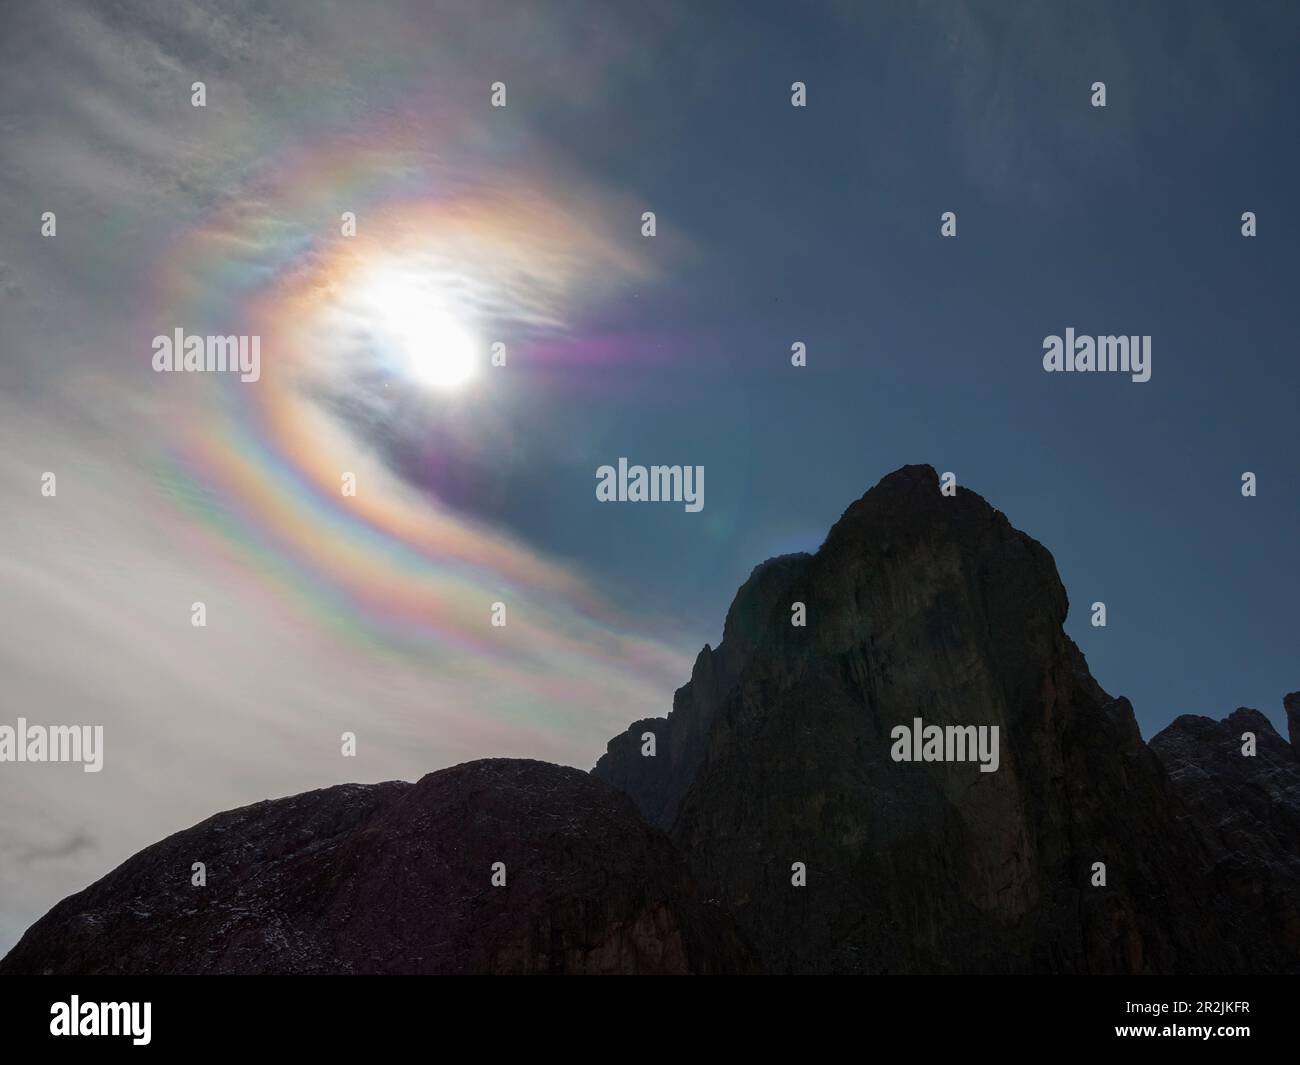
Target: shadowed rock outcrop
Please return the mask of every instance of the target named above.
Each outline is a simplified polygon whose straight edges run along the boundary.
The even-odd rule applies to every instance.
[[[718,648],[703,648],[668,717],[637,722],[611,742],[591,775],[536,762],[491,759],[433,773],[416,784],[349,785],[229,811],[147,849],[37,922],[0,966],[0,972],[851,972],[1218,973],[1300,971],[1300,760],[1261,713],[1243,708],[1224,721],[1184,716],[1145,745],[1128,701],[1105,693],[1062,628],[1069,605],[1050,553],[972,491],[943,496],[933,468],[909,465],[888,476],[848,509],[816,553],[782,556],[757,567],[735,597]],[[997,771],[982,772],[978,760],[895,761],[896,729],[919,719],[927,726],[997,730]],[[1300,729],[1300,692],[1284,700],[1293,744]],[[207,863],[208,887],[190,887],[192,862]],[[492,863],[506,863],[508,887],[490,887]],[[1242,755],[1242,732],[1256,735],[1256,756]],[[792,625],[793,604],[803,604],[807,624]],[[654,757],[642,754],[645,732],[656,736]]]
[[[428,775],[415,784],[343,785],[222,813],[144,850],[89,888],[61,902],[29,931],[0,965],[0,973],[673,973],[745,970],[751,963],[724,914],[693,896],[683,866],[664,835],[642,822],[627,797],[581,771],[539,762],[501,759],[472,762]],[[198,860],[207,864],[207,887],[191,887],[191,865]],[[507,886],[489,884],[494,862],[505,862]]]
[[[1213,891],[1199,875],[1212,861],[1152,751],[1142,742],[1129,702],[1109,697],[1089,675],[1083,655],[1062,630],[1068,601],[1050,554],[972,491],[944,498],[933,468],[913,465],[893,473],[848,509],[815,555],[792,556],[759,568],[738,595],[718,650],[704,649],[667,722],[649,723],[667,736],[668,758],[643,758],[638,743],[646,722],[613,741],[593,772],[629,790],[647,816],[668,829],[704,889],[721,900],[756,943],[767,971],[1135,972],[1249,970],[1257,964],[1251,941],[1225,933]],[[974,763],[893,761],[891,730],[919,718],[932,725],[998,726],[1002,761],[996,772],[982,774]],[[806,864],[807,887],[792,887],[792,864]],[[806,604],[807,627],[790,624],[795,601]],[[1105,864],[1105,886],[1094,886],[1094,863]]]
[[[706,645],[697,657],[690,681],[675,692],[670,717],[641,720],[609,742],[607,754],[598,761],[593,773],[630,794],[648,821],[667,830],[672,824],[683,796],[700,766],[708,743],[715,710],[723,702],[752,658],[778,651],[772,639],[772,617],[784,610],[788,614],[792,590],[804,572],[809,555],[797,554],[774,558],[756,567],[735,598],[724,625],[724,638],[716,652]],[[655,757],[641,757],[647,732],[655,734]]]
[[[1286,696],[1292,742],[1284,741],[1267,718],[1257,710],[1241,707],[1220,722],[1202,716],[1182,715],[1151,740],[1151,747],[1166,767],[1175,790],[1189,812],[1188,820],[1211,854],[1206,874],[1220,903],[1218,917],[1234,938],[1247,945],[1255,968],[1267,971],[1296,971],[1300,966],[1300,757],[1295,749],[1297,693]],[[1255,754],[1244,755],[1247,733],[1254,737]]]

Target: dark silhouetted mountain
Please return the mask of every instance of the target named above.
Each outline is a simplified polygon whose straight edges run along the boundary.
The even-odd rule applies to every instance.
[[[778,646],[772,642],[772,618],[783,613],[788,620],[794,585],[804,571],[809,555],[799,554],[777,557],[758,566],[740,590],[726,618],[723,640],[716,652],[706,645],[696,659],[690,681],[675,692],[671,716],[639,721],[608,743],[608,753],[598,761],[594,774],[631,794],[646,819],[666,830],[672,825],[682,798],[702,761],[713,723],[714,711],[735,688],[738,680],[753,656],[778,652]],[[656,753],[653,758],[640,755],[647,731],[655,735]]]
[[[1297,966],[1296,955],[1260,950],[1269,922],[1220,920],[1221,901],[1202,874],[1215,863],[1154,754],[1142,741],[1129,702],[1108,696],[1089,674],[1083,655],[1062,630],[1068,601],[1050,554],[972,491],[944,497],[932,467],[911,465],[892,474],[850,507],[815,554],[786,557],[758,568],[735,599],[718,649],[704,648],[668,719],[638,723],[611,743],[593,772],[630,792],[647,818],[669,831],[706,893],[719,897],[757,946],[768,971],[1098,972],[1231,971]],[[892,761],[890,729],[919,719],[934,725],[999,726],[1002,764],[983,774],[974,763]],[[641,755],[641,736],[651,730],[660,739],[654,759]],[[807,627],[792,625],[793,602],[806,605]],[[806,864],[807,886],[791,884],[796,861]],[[1093,886],[1094,863],[1104,863],[1106,886]]]
[[[534,762],[490,760],[433,773],[416,784],[348,785],[224,813],[145,850],[35,924],[0,966],[0,972],[722,972],[1209,973],[1300,971],[1300,771],[1294,751],[1256,711],[1240,710],[1223,722],[1185,716],[1145,745],[1128,701],[1103,692],[1063,627],[1069,604],[1050,553],[972,491],[943,496],[933,468],[910,465],[888,476],[848,509],[816,553],[779,557],[756,568],[729,609],[719,647],[703,648],[667,719],[641,720],[611,742],[591,775]],[[894,761],[894,729],[914,723],[998,731],[999,767],[986,773],[977,761]],[[1293,742],[1300,727],[1300,693],[1285,699]],[[194,861],[207,863],[208,887],[189,886]],[[505,862],[508,886],[490,887],[491,865]],[[1256,756],[1241,754],[1243,731],[1257,736]]]
[[[1285,699],[1292,743],[1283,740],[1266,717],[1255,709],[1240,708],[1222,721],[1191,715],[1181,716],[1153,738],[1150,745],[1167,768],[1175,790],[1191,814],[1190,820],[1212,856],[1211,883],[1220,903],[1219,917],[1241,941],[1251,943],[1251,962],[1262,971],[1294,971],[1300,954],[1300,757],[1295,749],[1297,692]],[[1249,758],[1242,753],[1247,732],[1254,736],[1255,754]]]
[[[222,813],[144,850],[89,888],[64,900],[32,927],[0,965],[0,973],[676,973],[747,969],[752,964],[723,913],[693,897],[682,864],[664,835],[643,822],[627,797],[582,771],[531,761],[496,759],[465,764],[427,775],[416,784],[343,785]],[[191,887],[191,863],[206,863],[207,887]],[[505,862],[506,887],[491,887],[492,865]]]

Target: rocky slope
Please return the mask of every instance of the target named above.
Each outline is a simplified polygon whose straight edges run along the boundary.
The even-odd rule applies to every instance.
[[[1154,753],[1142,742],[1128,701],[1109,697],[1089,675],[1083,656],[1062,630],[1068,602],[1049,553],[971,491],[943,497],[933,468],[913,465],[889,476],[846,511],[816,555],[792,556],[758,568],[735,600],[718,650],[704,649],[668,720],[641,722],[613,741],[593,772],[629,791],[647,817],[669,830],[705,890],[719,897],[756,944],[768,971],[1154,972],[1252,969],[1258,964],[1261,927],[1226,926],[1216,916],[1221,901],[1201,874],[1215,862],[1206,840],[1195,830]],[[892,761],[891,729],[920,717],[926,724],[999,726],[1000,769],[986,774],[970,763]],[[639,738],[647,730],[661,734],[667,757],[642,758]],[[792,602],[805,603],[807,627],[792,626]],[[792,885],[794,862],[807,866],[807,887]],[[1097,862],[1105,864],[1106,886],[1092,885]]]
[[[1277,734],[1269,720],[1257,710],[1242,707],[1221,721],[1190,715],[1180,717],[1151,740],[1151,747],[1165,765],[1175,789],[1188,811],[1188,819],[1212,858],[1206,874],[1219,901],[1218,917],[1240,941],[1249,942],[1252,965],[1262,971],[1295,971],[1300,954],[1300,753],[1296,748],[1300,693],[1293,693],[1284,700],[1289,719],[1290,744]],[[1242,754],[1247,733],[1256,739],[1254,756]]]
[[[752,965],[726,916],[693,896],[682,864],[664,835],[643,823],[626,797],[581,771],[537,762],[500,759],[474,762],[430,774],[415,784],[345,785],[225,812],[145,849],[101,880],[62,902],[32,927],[0,965],[0,973],[676,973],[744,970]],[[191,865],[200,860],[207,866],[207,887],[191,886]],[[505,862],[506,886],[490,886],[494,862]]]
[[[890,475],[848,509],[816,553],[784,556],[757,567],[729,610],[720,646],[702,650],[668,717],[637,722],[611,742],[591,775],[534,762],[495,760],[460,765],[409,784],[338,787],[224,813],[147,849],[37,922],[0,966],[0,972],[957,972],[1111,973],[1300,972],[1300,693],[1286,697],[1291,745],[1258,712],[1241,709],[1222,722],[1185,716],[1145,745],[1128,702],[1102,691],[1062,627],[1069,605],[1050,554],[972,491],[945,498],[930,466],[908,466]],[[998,729],[998,769],[988,773],[975,761],[895,761],[893,730],[921,718],[926,725]],[[207,862],[208,887],[190,887],[191,862]],[[508,886],[490,887],[491,865],[506,863]],[[1256,756],[1241,755],[1244,731],[1256,734]],[[647,731],[656,737],[654,757],[643,755]],[[807,624],[791,624],[799,602]]]
[[[777,652],[772,621],[784,611],[787,618],[796,582],[802,577],[809,555],[797,554],[772,559],[756,567],[734,601],[724,624],[724,639],[716,651],[706,645],[698,655],[689,682],[675,692],[670,717],[640,720],[609,742],[607,754],[598,761],[593,773],[630,794],[647,820],[665,830],[672,826],[682,799],[703,760],[716,709],[736,687],[739,678],[753,656]],[[641,756],[647,733],[655,734],[655,757]]]

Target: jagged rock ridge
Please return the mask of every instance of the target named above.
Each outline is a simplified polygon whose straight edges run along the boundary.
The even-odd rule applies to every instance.
[[[787,557],[758,569],[738,595],[718,650],[704,649],[668,720],[641,722],[613,741],[593,772],[628,790],[648,818],[668,830],[706,892],[717,895],[756,943],[768,971],[1156,972],[1249,970],[1260,964],[1261,927],[1218,920],[1219,899],[1202,875],[1215,861],[1153,752],[1143,744],[1128,700],[1110,698],[1090,676],[1083,656],[1062,629],[1068,602],[1050,554],[972,491],[944,498],[932,467],[908,466],[890,475],[847,510],[816,554]],[[893,762],[890,729],[918,718],[938,724],[999,726],[1002,767],[983,775],[971,764]],[[642,758],[638,739],[646,728],[661,733],[664,759]],[[791,602],[806,603],[808,625],[791,626]],[[807,887],[790,886],[795,861],[807,864]],[[1106,887],[1091,886],[1096,862],[1105,863]]]
[[[87,889],[66,899],[31,928],[0,965],[1,973],[669,973],[743,971],[753,964],[725,915],[693,896],[684,868],[667,839],[640,819],[627,797],[579,770],[534,761],[496,759],[473,762],[429,774],[415,784],[344,785],[222,813],[148,848]],[[192,887],[190,869],[195,860],[207,864],[207,887]],[[490,886],[494,862],[505,862],[506,887]]]
[[[910,465],[890,475],[848,509],[817,553],[784,556],[757,567],[730,607],[718,649],[703,649],[668,718],[638,722],[611,743],[591,775],[540,763],[490,759],[430,774],[417,783],[337,787],[223,813],[142,852],[38,921],[2,963],[0,973],[193,972],[1008,972],[1300,972],[1300,760],[1300,692],[1286,698],[1291,745],[1257,711],[1239,710],[1223,722],[1183,716],[1146,746],[1127,700],[1106,695],[1062,627],[1069,604],[1049,553],[971,491],[942,497],[934,469]],[[894,762],[890,729],[919,717],[929,724],[999,727],[1000,768],[984,775],[974,763]],[[208,862],[209,887],[190,887],[190,863]],[[488,886],[494,861],[507,863],[508,888]],[[657,733],[657,757],[641,757],[641,734]],[[1257,735],[1257,757],[1240,755],[1243,731]],[[807,627],[791,626],[792,602],[806,604]],[[807,886],[792,886],[792,863],[806,865]],[[1094,885],[1096,862],[1105,864],[1105,886]]]
[[[1258,971],[1295,972],[1300,954],[1300,754],[1296,747],[1300,692],[1285,696],[1291,742],[1284,740],[1260,711],[1242,707],[1221,721],[1194,715],[1182,715],[1151,740],[1151,747],[1161,759],[1188,813],[1188,822],[1210,853],[1211,863],[1205,874],[1219,903],[1218,918],[1239,941],[1249,944],[1251,966]],[[1255,754],[1243,755],[1247,735],[1254,737]]]

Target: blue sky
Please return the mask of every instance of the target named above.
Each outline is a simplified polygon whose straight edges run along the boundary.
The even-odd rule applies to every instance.
[[[540,123],[584,165],[656,208],[661,228],[686,233],[699,254],[661,285],[607,311],[624,330],[663,332],[673,357],[639,367],[613,364],[595,416],[585,395],[555,407],[558,422],[597,424],[589,449],[574,459],[573,507],[584,492],[580,468],[608,455],[706,465],[709,516],[601,508],[542,531],[548,546],[604,570],[631,598],[680,617],[683,629],[713,642],[734,588],[762,557],[815,544],[845,507],[886,472],[911,461],[950,470],[1053,552],[1073,603],[1068,627],[1106,689],[1131,697],[1146,737],[1183,712],[1219,715],[1252,704],[1281,726],[1280,697],[1297,686],[1297,497],[1291,311],[1296,279],[1289,204],[1294,190],[1297,13],[1280,5],[1065,5],[995,5],[933,5],[914,15],[898,4],[872,15],[810,17],[779,8],[674,37],[660,63],[621,84],[608,105]],[[1152,336],[1152,380],[1043,373],[1042,337],[1066,330]],[[787,346],[796,338],[809,344],[809,367],[790,369]],[[808,82],[809,107],[788,107],[790,81]],[[958,239],[939,239],[939,215],[958,212]],[[1249,469],[1260,479],[1257,498],[1240,496],[1240,475]],[[1105,600],[1109,625],[1093,629],[1087,607]],[[1242,238],[1240,215],[1256,212],[1260,235]],[[1107,107],[1090,107],[1091,83],[1106,82]]]

